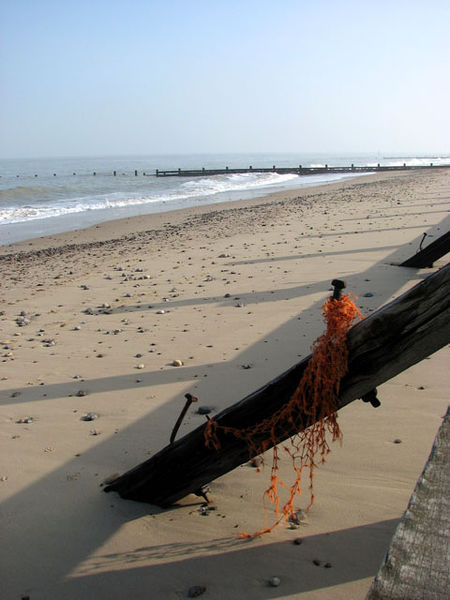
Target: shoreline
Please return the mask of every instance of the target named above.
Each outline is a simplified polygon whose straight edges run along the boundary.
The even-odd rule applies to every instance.
[[[344,278],[362,313],[367,316],[447,262],[444,256],[432,269],[406,269],[393,266],[415,253],[424,231],[437,237],[449,227],[450,174],[449,170],[371,176],[302,190],[285,191],[256,199],[108,222],[83,230],[0,247],[2,351],[2,375],[0,379],[0,524],[5,542],[0,549],[0,568],[5,600],[21,597],[75,600],[84,597],[122,599],[124,591],[137,599],[178,600],[193,585],[204,585],[211,600],[272,598],[268,581],[273,575],[281,579],[279,592],[288,600],[364,600],[428,455],[447,403],[449,350],[448,346],[379,387],[380,409],[355,400],[338,413],[344,445],[334,444],[326,463],[317,469],[314,486],[316,501],[298,526],[279,526],[273,533],[247,543],[238,538],[238,532],[260,530],[265,521],[262,497],[270,475],[270,458],[262,473],[246,464],[211,483],[210,496],[215,508],[202,513],[201,499],[190,495],[168,510],[103,493],[101,484],[110,474],[125,472],[165,446],[189,391],[215,414],[267,383],[310,352],[311,345],[323,331],[321,308],[333,278]],[[205,421],[193,406],[182,423],[179,438]],[[289,461],[283,461],[279,475],[289,486],[292,476]],[[295,507],[304,510],[309,502],[308,481]],[[90,412],[97,416],[91,423],[82,419]]]
[[[244,212],[268,205],[304,200],[309,201],[325,193],[341,192],[349,187],[357,186],[407,177],[413,173],[408,172],[390,173],[367,175],[332,183],[290,190],[286,190],[265,194],[252,199],[229,201],[178,209],[170,211],[114,219],[90,226],[59,233],[36,237],[0,246],[0,258],[4,255],[33,252],[52,247],[70,246],[72,249],[78,246],[82,247],[89,243],[96,244],[108,242],[124,241],[127,236],[151,234],[156,231],[162,231],[168,225],[180,226],[183,222],[193,218],[201,218],[206,215],[240,210]],[[120,231],[119,235],[115,234],[115,229]]]

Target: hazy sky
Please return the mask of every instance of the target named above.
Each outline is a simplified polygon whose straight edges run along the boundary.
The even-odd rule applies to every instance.
[[[450,0],[425,0],[341,0],[0,0],[0,157],[72,156],[212,152],[345,152],[450,153]]]

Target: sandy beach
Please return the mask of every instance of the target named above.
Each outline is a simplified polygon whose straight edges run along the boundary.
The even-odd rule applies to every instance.
[[[0,595],[4,600],[142,599],[165,600],[187,598],[191,586],[205,586],[204,599],[364,600],[425,463],[448,403],[450,353],[448,346],[379,387],[380,409],[356,400],[339,413],[344,445],[334,444],[327,462],[315,472],[315,503],[295,529],[282,524],[271,533],[249,541],[239,539],[239,530],[256,531],[267,523],[261,496],[268,485],[269,467],[260,472],[246,464],[211,483],[210,497],[214,510],[202,511],[202,499],[191,495],[169,509],[128,501],[102,491],[102,482],[112,474],[125,472],[165,447],[189,391],[215,414],[263,385],[308,354],[315,339],[323,332],[321,309],[335,277],[345,279],[363,314],[368,315],[448,262],[444,256],[430,269],[407,269],[396,266],[415,253],[425,231],[427,244],[450,229],[450,169],[379,174],[314,188],[277,193],[264,198],[113,221],[87,229],[0,247],[1,298],[0,441]],[[205,422],[193,404],[180,429],[179,437]],[[304,494],[296,500],[300,510],[310,503],[306,482]],[[288,460],[281,468],[282,480],[292,480]],[[274,576],[281,580],[277,588],[267,582]],[[83,420],[91,412],[95,420]]]

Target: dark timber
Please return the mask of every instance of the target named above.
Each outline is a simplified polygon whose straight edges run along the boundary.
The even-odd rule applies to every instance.
[[[418,252],[407,260],[399,265],[403,267],[422,268],[428,268],[433,266],[433,262],[442,257],[450,251],[450,231],[441,236],[426,247]],[[424,233],[424,240],[426,236]]]
[[[366,395],[379,385],[428,356],[450,342],[450,264],[419,283],[400,297],[351,328],[348,337],[349,359],[349,372],[342,381],[339,408]],[[231,435],[219,434],[222,448],[218,451],[206,447],[204,436],[205,424],[163,449],[151,458],[126,473],[104,488],[107,492],[116,491],[124,498],[147,502],[162,506],[168,506],[190,493],[198,491],[206,484],[235,468],[249,459],[249,451],[246,443]],[[289,400],[297,386],[311,355],[260,389],[218,414],[215,419],[219,424],[237,428],[249,427],[272,415]],[[277,432],[280,442],[298,432],[298,429]],[[298,415],[303,430],[311,424],[306,415]]]
[[[301,165],[294,167],[278,167],[274,165],[270,168],[259,168],[250,166],[249,168],[232,168],[226,167],[222,169],[204,169],[206,168],[187,170],[182,169],[172,170],[164,170],[156,169],[155,175],[158,177],[181,176],[186,177],[221,175],[228,174],[263,173],[268,173],[309,175],[325,173],[363,173],[425,169],[450,168],[450,165],[434,165],[431,163],[425,166],[407,166],[406,163],[401,166],[383,166],[379,164],[376,166],[339,166],[335,167],[326,165],[323,167],[304,167]]]

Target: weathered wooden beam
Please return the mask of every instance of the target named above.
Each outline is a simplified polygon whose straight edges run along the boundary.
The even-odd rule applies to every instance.
[[[377,386],[431,354],[450,342],[450,264],[431,275],[404,294],[352,328],[348,334],[349,372],[341,382],[340,408],[370,392]],[[162,506],[168,506],[190,493],[199,491],[203,486],[247,461],[250,455],[247,444],[233,435],[219,435],[222,446],[219,452],[206,447],[204,436],[205,425],[201,426],[118,478],[104,489],[108,492],[116,491],[124,498],[147,502]],[[246,428],[272,416],[291,398],[311,357],[309,356],[260,389],[218,414],[214,419],[221,425],[236,428]],[[279,431],[280,442],[295,434],[299,430]],[[300,415],[304,429],[311,424],[306,415]]]
[[[418,252],[416,254],[399,265],[403,267],[422,268],[428,268],[432,267],[434,262],[449,252],[450,252],[450,231],[441,236],[426,247]]]
[[[407,508],[398,526],[382,565],[365,600],[420,600],[426,598],[437,600],[448,600],[450,588],[449,569],[449,542],[450,520],[449,502],[450,496],[450,471],[448,467],[450,459],[450,406],[437,434],[428,460],[414,490]]]

